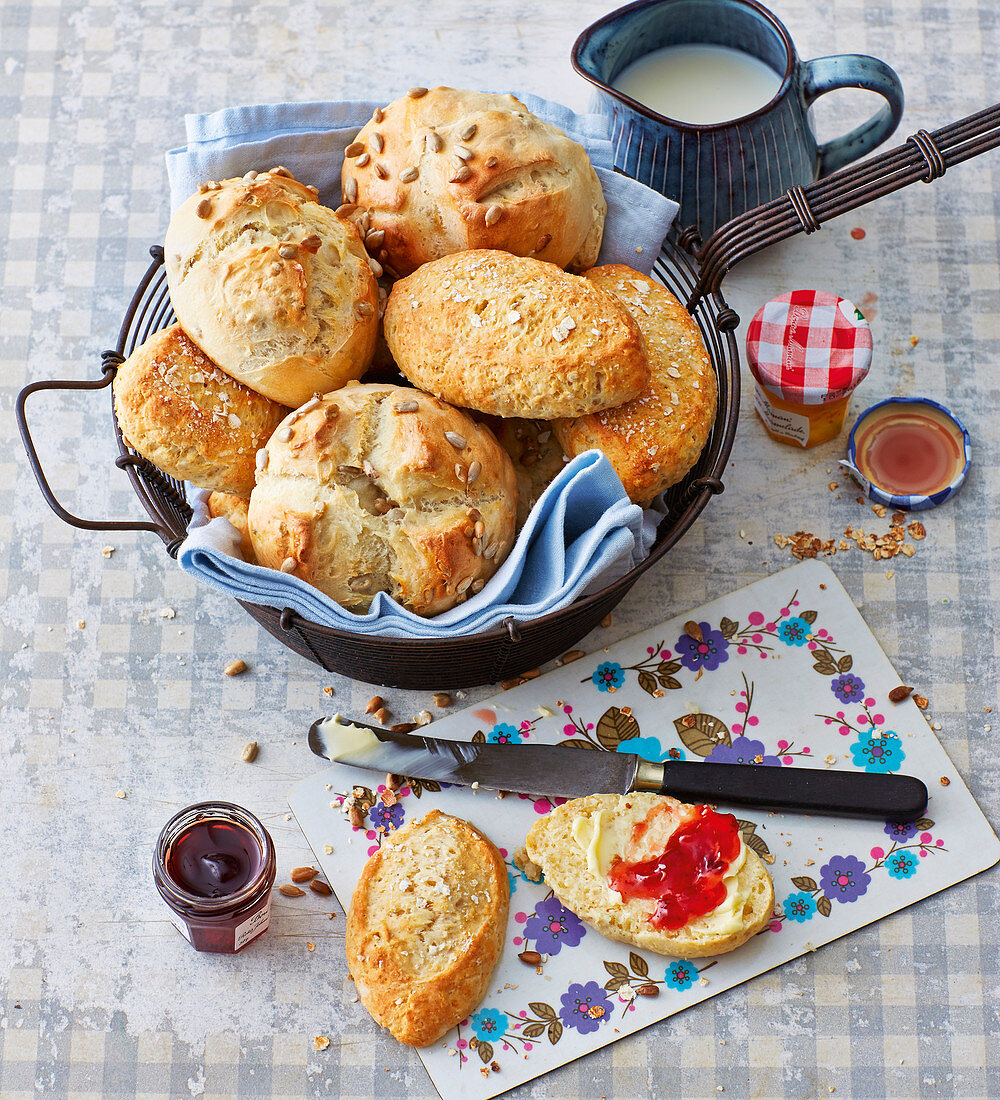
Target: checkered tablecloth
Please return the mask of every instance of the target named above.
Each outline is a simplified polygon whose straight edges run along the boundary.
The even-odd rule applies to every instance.
[[[16,437],[13,396],[30,379],[93,378],[168,216],[161,152],[182,142],[181,114],[239,102],[393,95],[414,84],[527,88],[582,109],[589,93],[567,63],[573,37],[612,3],[481,2],[430,0],[418,8],[379,0],[363,5],[108,0],[104,3],[8,1],[1,6],[0,307],[0,922],[0,1096],[433,1097],[416,1056],[383,1037],[353,996],[343,955],[343,913],[320,898],[278,899],[271,931],[253,948],[230,960],[194,954],[166,921],[148,871],[154,837],[176,808],[207,797],[229,797],[261,815],[277,842],[280,877],[311,856],[284,803],[287,789],[315,766],[304,743],[307,724],[332,708],[359,715],[375,689],[323,673],[283,648],[232,603],[197,586],[173,565],[154,536],[93,534],[66,527],[42,503]],[[975,465],[956,499],[920,517],[928,532],[912,556],[880,561],[851,544],[829,560],[906,682],[928,698],[937,733],[993,822],[1000,818],[996,739],[998,606],[998,386],[1000,153],[957,167],[929,188],[920,184],[743,263],[725,282],[728,300],[746,321],[769,298],[800,285],[831,290],[854,301],[873,323],[874,366],[855,396],[855,411],[893,393],[930,395],[954,408],[972,431]],[[561,1070],[514,1095],[549,1097],[975,1097],[1000,1095],[998,882],[995,870]],[[740,427],[724,493],[583,647],[593,650],[793,562],[773,537],[800,529],[840,540],[845,529],[888,530],[836,470],[844,440],[805,453],[769,440],[755,416],[747,373]],[[899,71],[908,99],[900,136],[946,123],[990,102],[1000,84],[1000,15],[992,1],[829,0],[818,20],[813,0],[774,0],[804,57],[854,51],[880,55]],[[29,406],[54,492],[83,517],[141,517],[124,473],[115,469],[107,391],[36,398]],[[819,103],[820,136],[833,136],[872,108],[861,92]],[[388,707],[402,720],[433,704],[429,694],[383,691]],[[261,744],[253,765],[239,759],[247,740]],[[234,657],[250,665],[241,677],[222,675]]]

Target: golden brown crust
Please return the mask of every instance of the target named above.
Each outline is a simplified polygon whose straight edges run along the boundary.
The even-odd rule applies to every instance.
[[[216,367],[176,324],[154,334],[118,368],[113,384],[116,415],[125,441],[167,475],[203,488],[248,497],[254,485],[255,455],[288,410],[240,384]]]
[[[469,1014],[481,1000],[503,949],[509,904],[509,890],[505,864],[496,847],[470,823],[432,809],[424,818],[389,836],[366,863],[351,900],[346,931],[347,959],[361,1000],[374,1019],[403,1043],[418,1047],[429,1045]]]
[[[381,120],[367,122],[351,147],[355,155],[345,158],[342,177],[344,200],[370,215],[370,232],[383,234],[377,254],[398,275],[408,275],[425,262],[464,249],[501,249],[582,271],[597,261],[607,207],[600,184],[585,150],[556,127],[537,118],[516,97],[438,87],[417,98],[405,96],[381,109]]]
[[[488,426],[511,459],[517,478],[518,493],[517,516],[517,527],[519,531],[532,508],[547,487],[565,465],[563,448],[552,432],[551,422],[518,418],[502,418],[477,414],[476,418]]]
[[[226,518],[240,535],[240,551],[244,561],[251,563],[256,563],[252,542],[249,535],[248,518],[249,499],[222,492],[215,491],[211,493],[208,499],[208,510],[212,518]]]
[[[377,285],[355,225],[317,202],[313,191],[288,176],[272,172],[223,181],[191,196],[173,215],[165,239],[166,270],[171,299],[177,317],[193,340],[226,371],[257,391],[293,408],[317,392],[327,392],[361,376],[372,359],[377,329]]]
[[[614,298],[582,277],[571,275],[552,264],[499,251],[464,251],[427,264],[393,286],[383,320],[389,350],[402,371],[414,384],[458,406],[500,416],[545,419],[580,415],[623,403],[639,395],[650,377],[641,332],[629,312]]]
[[[596,286],[613,295],[630,311],[642,332],[650,368],[650,379],[642,395],[620,406],[571,420],[553,422],[553,429],[566,453],[573,457],[595,447],[610,459],[632,501],[645,503],[684,477],[697,461],[711,432],[717,408],[717,380],[697,325],[666,287],[624,265],[609,265],[587,271],[584,276]]]
[[[289,572],[312,584],[352,611],[365,612],[377,592],[383,591],[419,615],[434,615],[466,600],[492,576],[513,545],[517,482],[509,459],[487,428],[428,394],[405,387],[354,383],[310,402],[289,416],[271,437],[259,468],[249,511],[250,533],[259,564]]]

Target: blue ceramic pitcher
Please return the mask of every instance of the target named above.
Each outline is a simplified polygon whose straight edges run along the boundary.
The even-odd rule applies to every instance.
[[[580,35],[571,51],[574,68],[597,88],[593,108],[609,117],[616,168],[680,202],[679,225],[696,225],[706,240],[713,230],[744,211],[777,197],[794,185],[806,185],[870,152],[894,132],[902,115],[904,96],[898,77],[886,63],[868,56],[851,54],[801,61],[784,24],[755,0],[639,0],[600,19]],[[667,118],[616,89],[612,82],[632,62],[661,47],[691,44],[716,45],[748,52],[783,77],[774,98],[758,110],[734,120],[710,125],[693,125]],[[838,88],[861,88],[879,93],[887,101],[873,117],[844,136],[819,146],[808,118],[808,108],[821,95]]]

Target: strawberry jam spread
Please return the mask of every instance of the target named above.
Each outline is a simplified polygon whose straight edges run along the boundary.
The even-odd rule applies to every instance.
[[[726,900],[727,889],[724,879],[730,865],[739,856],[742,840],[735,816],[728,814],[719,814],[707,806],[701,805],[670,834],[662,853],[652,860],[630,863],[618,858],[611,865],[608,876],[609,885],[624,898],[656,899],[657,906],[649,922],[656,928],[673,931],[712,911]],[[633,839],[638,841],[648,826],[646,820],[634,826]]]

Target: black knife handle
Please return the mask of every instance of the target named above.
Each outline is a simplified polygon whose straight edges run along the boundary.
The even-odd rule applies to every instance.
[[[740,764],[675,762],[667,760],[663,765],[661,792],[687,802],[721,802],[798,813],[875,818],[889,822],[911,822],[922,816],[927,807],[928,791],[923,782],[912,776]]]

